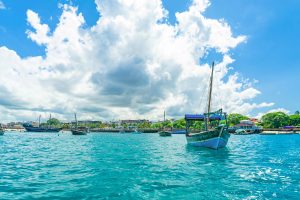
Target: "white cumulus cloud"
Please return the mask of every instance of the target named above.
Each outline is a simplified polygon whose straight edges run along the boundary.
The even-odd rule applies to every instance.
[[[0,11],[2,9],[6,9],[6,8],[3,2],[0,0]]]
[[[78,12],[77,6],[62,5],[63,12],[55,29],[51,31],[48,24],[44,24],[36,11],[27,10],[27,21],[29,26],[26,32],[30,40],[45,47],[46,55],[33,57],[21,58],[18,53],[5,47],[0,47],[0,66],[1,72],[0,77],[3,84],[0,88],[0,109],[4,114],[1,119],[12,120],[33,118],[40,113],[52,113],[65,120],[76,111],[86,118],[118,119],[123,118],[146,118],[157,119],[161,117],[161,113],[166,109],[168,114],[173,117],[181,117],[186,113],[203,112],[206,105],[207,89],[210,72],[209,63],[199,65],[199,60],[203,59],[212,48],[223,55],[223,59],[217,62],[213,94],[213,109],[223,107],[226,112],[237,112],[245,114],[257,108],[272,106],[268,103],[250,103],[260,92],[249,84],[241,81],[237,73],[232,73],[230,66],[235,62],[229,55],[230,50],[246,40],[245,36],[234,36],[229,25],[223,20],[206,18],[203,13],[210,4],[209,0],[194,0],[188,10],[176,14],[177,21],[175,25],[167,24],[168,12],[163,6],[161,0],[95,0],[100,17],[95,25],[91,27],[85,26],[85,20],[83,14]]]

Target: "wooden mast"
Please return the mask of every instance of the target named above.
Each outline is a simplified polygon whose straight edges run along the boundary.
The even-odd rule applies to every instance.
[[[41,115],[39,115],[39,120],[38,127],[40,127],[40,125]]]
[[[76,124],[75,125],[75,129],[77,130],[78,127],[78,123],[76,113],[74,113],[75,118],[75,122]]]
[[[208,95],[208,113],[210,113],[211,109],[211,105],[212,91],[213,80],[214,70],[214,61],[212,64],[212,68],[210,80],[209,97]]]
[[[212,66],[210,81],[209,89],[208,100],[208,107],[206,121],[206,130],[208,130],[209,120],[211,110],[211,106],[212,92],[213,81],[214,69],[214,65],[215,65],[213,61]]]

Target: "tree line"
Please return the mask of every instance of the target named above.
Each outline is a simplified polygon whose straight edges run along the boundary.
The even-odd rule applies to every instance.
[[[262,116],[260,120],[257,124],[258,126],[262,126],[264,128],[280,128],[286,126],[300,126],[300,112],[298,111],[297,111],[293,114],[289,115],[283,112],[274,112],[268,113]],[[237,124],[242,120],[247,120],[251,119],[247,116],[246,116],[239,114],[236,113],[228,115],[228,121],[230,126],[233,126]]]
[[[289,115],[283,112],[274,112],[268,113],[262,116],[261,119],[256,125],[261,126],[264,128],[280,128],[286,126],[300,126],[300,112],[297,111],[293,114]],[[126,128],[129,126],[135,126],[141,129],[162,129],[163,127],[168,128],[181,129],[185,129],[186,123],[184,119],[180,119],[176,120],[167,120],[163,122],[146,122],[134,124],[122,124],[123,127]],[[229,114],[227,118],[229,126],[233,126],[239,124],[241,120],[249,120],[250,117],[241,114],[235,113],[231,113],[233,114]],[[79,124],[79,126],[86,126],[90,128],[116,128],[118,124],[114,123],[106,123],[99,121],[99,122],[84,124]],[[71,128],[71,125],[67,123],[61,123],[57,118],[50,118],[46,123],[42,123],[41,126],[46,126],[66,128],[66,129]],[[196,129],[203,127],[203,123],[199,122],[195,122],[192,126]],[[223,120],[221,123],[225,123]]]

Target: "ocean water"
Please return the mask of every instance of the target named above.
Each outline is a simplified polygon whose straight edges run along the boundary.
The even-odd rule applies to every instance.
[[[93,133],[86,136],[74,136],[68,133],[21,133],[9,132],[0,137],[0,200],[25,199],[140,199],[299,199],[300,195],[300,135],[274,136],[262,136],[258,135],[244,136],[231,136],[227,148],[218,151],[186,146],[185,135],[174,135],[170,137],[160,137],[156,134],[115,134]]]

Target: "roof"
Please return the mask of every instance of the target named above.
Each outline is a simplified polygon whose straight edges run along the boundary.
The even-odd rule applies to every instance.
[[[204,120],[205,118],[205,116],[204,115],[196,114],[186,114],[185,116],[185,120]],[[217,114],[213,115],[210,115],[209,119],[212,120],[222,120],[222,116],[220,115],[216,115]]]

